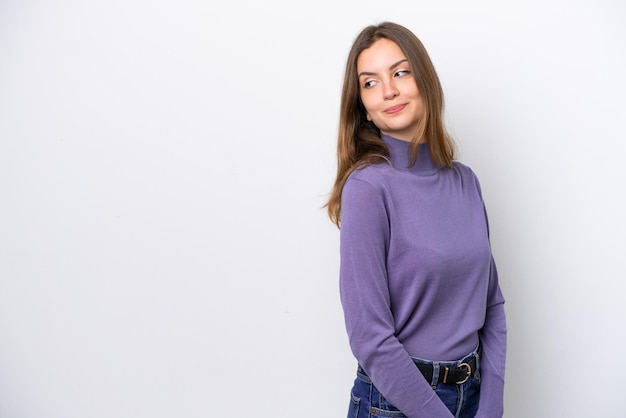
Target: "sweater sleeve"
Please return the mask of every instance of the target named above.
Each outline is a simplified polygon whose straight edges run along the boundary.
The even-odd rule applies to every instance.
[[[480,371],[481,375],[481,391],[479,407],[476,418],[498,418],[503,416],[504,412],[503,400],[506,348],[506,337],[507,333],[504,306],[504,299],[499,286],[496,266],[492,257],[490,271],[490,280],[488,289],[486,317],[484,325],[479,333],[481,344]]]
[[[481,380],[480,404],[475,418],[501,418],[504,414],[504,389],[507,333],[506,320],[504,306],[505,300],[500,288],[496,264],[492,256],[490,265],[489,284],[487,293],[486,314],[484,325],[479,333],[481,345],[481,360],[480,364]],[[489,224],[487,212],[483,202],[486,226],[489,234]],[[479,193],[482,201],[482,191],[479,183],[476,179]]]
[[[390,296],[387,279],[386,261],[389,239],[389,222],[382,188],[352,177],[345,184],[342,194],[342,205],[340,239],[340,293],[350,345],[354,355],[383,396],[410,418],[448,418],[452,415],[420,373],[407,352],[396,336],[390,302]]]

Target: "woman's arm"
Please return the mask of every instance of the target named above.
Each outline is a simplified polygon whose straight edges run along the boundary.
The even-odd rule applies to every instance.
[[[344,187],[342,195],[342,206],[340,238],[341,248],[340,285],[341,297],[351,349],[356,358],[371,378],[373,383],[386,398],[409,418],[450,418],[450,412],[423,377],[402,345],[395,336],[395,327],[390,305],[390,296],[387,281],[386,258],[389,240],[389,222],[382,187],[373,185],[363,180],[350,178]]]
[[[505,369],[507,328],[504,307],[504,299],[499,286],[496,266],[492,257],[490,273],[490,281],[488,289],[486,317],[484,325],[479,334],[481,343],[480,371],[481,375],[481,391],[479,408],[476,417],[493,418],[502,417],[504,413],[503,400]]]

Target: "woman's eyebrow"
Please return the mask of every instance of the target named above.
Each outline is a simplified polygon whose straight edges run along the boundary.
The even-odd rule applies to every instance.
[[[408,59],[404,58],[389,66],[389,70],[392,70],[401,64],[405,62],[408,62]],[[371,76],[376,75],[376,73],[363,71],[357,75],[360,77],[364,75]]]

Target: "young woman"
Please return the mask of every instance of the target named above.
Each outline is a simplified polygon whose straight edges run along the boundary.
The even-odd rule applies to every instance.
[[[454,145],[443,124],[443,93],[437,74],[424,46],[411,31],[397,24],[387,22],[366,27],[357,37],[348,56],[342,93],[338,139],[338,173],[327,206],[330,218],[340,229],[340,291],[350,345],[358,364],[348,417],[502,417],[506,340],[504,303],[489,243],[488,224],[479,183],[471,169],[454,160]]]

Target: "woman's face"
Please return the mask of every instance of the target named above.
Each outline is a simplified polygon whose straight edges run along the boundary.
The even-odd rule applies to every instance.
[[[361,52],[357,60],[357,72],[360,88],[360,96],[366,110],[368,120],[372,121],[383,133],[401,140],[410,141],[415,136],[419,120],[423,114],[423,102],[416,82],[407,59],[398,45],[394,42],[383,37]]]

